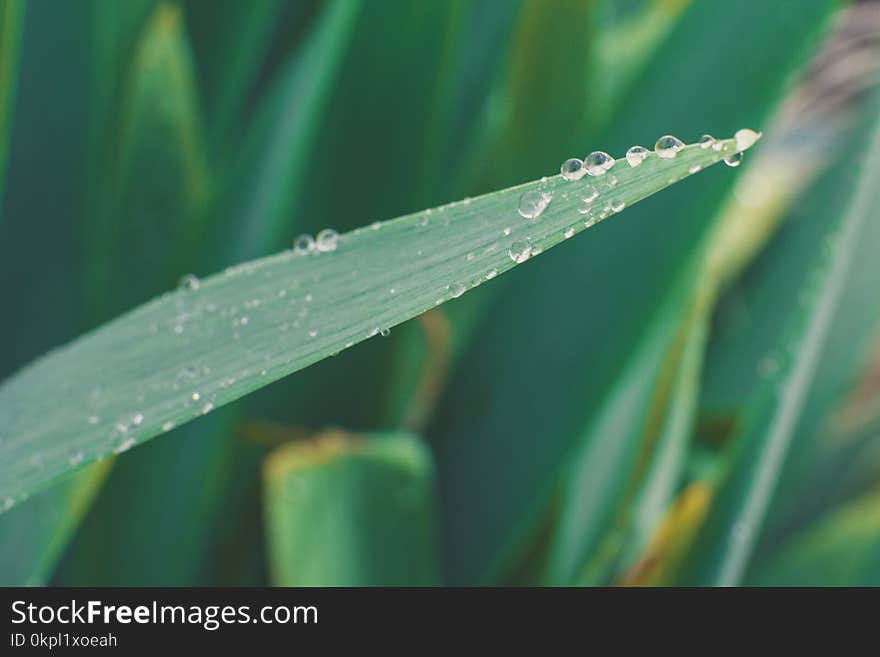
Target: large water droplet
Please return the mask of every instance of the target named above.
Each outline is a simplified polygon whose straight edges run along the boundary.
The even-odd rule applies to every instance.
[[[739,151],[744,151],[751,147],[759,138],[760,134],[750,129],[740,129],[735,134],[736,149]]]
[[[294,241],[294,252],[298,254],[303,255],[310,253],[315,249],[315,240],[310,234],[301,234]]]
[[[592,176],[598,176],[603,175],[614,166],[615,160],[608,153],[600,151],[596,151],[589,154],[584,160],[584,165],[588,174]]]
[[[200,281],[195,275],[191,274],[186,274],[180,278],[179,283],[179,288],[183,290],[190,291],[195,291],[199,289],[200,285]]]
[[[336,249],[339,236],[338,232],[332,229],[324,229],[317,234],[316,241],[316,246],[319,251],[324,252],[331,252]]]
[[[518,208],[518,213],[523,217],[527,219],[534,219],[540,216],[552,200],[552,196],[548,193],[535,190],[530,190],[525,192],[520,196]]]
[[[677,154],[681,151],[684,146],[683,142],[677,138],[671,135],[664,135],[658,139],[655,145],[655,151],[660,158],[667,159],[675,158]]]
[[[565,180],[572,181],[578,180],[586,174],[586,170],[583,161],[577,158],[570,158],[563,163],[560,170],[561,175]]]
[[[640,165],[647,158],[649,151],[645,148],[636,144],[626,151],[626,159],[630,167],[635,167]]]
[[[742,152],[737,152],[727,156],[722,160],[726,165],[730,167],[737,167],[741,164],[743,156]]]
[[[530,242],[523,240],[515,241],[510,247],[508,252],[510,257],[514,262],[519,263],[525,262],[530,256],[532,252],[532,248]]]

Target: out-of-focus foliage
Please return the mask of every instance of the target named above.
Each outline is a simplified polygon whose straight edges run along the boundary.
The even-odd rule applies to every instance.
[[[202,276],[289,247],[297,234],[329,227],[342,231],[555,174],[564,159],[602,149],[620,157],[635,142],[650,148],[662,133],[695,143],[703,132],[726,138],[745,126],[765,133],[737,170],[712,167],[463,295],[396,328],[183,425],[163,430],[259,386],[235,381],[204,400],[191,382],[225,378],[257,365],[265,340],[208,361],[190,344],[195,370],[148,358],[127,374],[102,346],[59,382],[87,401],[101,397],[102,368],[115,396],[129,380],[132,410],[167,391],[198,395],[187,413],[95,419],[116,447],[119,421],[134,437],[162,434],[143,446],[84,468],[98,451],[73,439],[28,452],[28,463],[0,463],[0,481],[21,490],[56,473],[73,472],[17,504],[0,497],[0,584],[628,584],[878,584],[880,433],[878,215],[864,211],[877,187],[875,134],[880,2],[819,0],[504,0],[398,3],[355,0],[160,0],[0,1],[0,280],[5,312],[0,328],[0,379],[11,381],[31,360],[171,289],[187,272]],[[60,395],[28,395],[0,404],[0,449],[21,443],[9,433],[30,417],[62,418],[49,434],[75,436],[91,414]],[[426,282],[434,254],[451,286],[477,266],[462,229],[462,245],[445,235],[409,280]],[[457,206],[453,219],[494,226],[505,211],[516,228],[524,221],[500,196]],[[389,286],[395,277],[394,232],[378,231],[356,242],[388,262]],[[267,309],[257,294],[236,300],[236,332]],[[354,307],[314,331],[319,342],[368,311]],[[387,327],[423,309],[402,297],[387,304]],[[564,236],[554,222],[579,204],[555,198],[540,225]],[[236,294],[256,290],[242,269]],[[343,279],[328,289],[344,305]],[[258,385],[297,368],[290,362]],[[306,320],[290,305],[289,325]]]

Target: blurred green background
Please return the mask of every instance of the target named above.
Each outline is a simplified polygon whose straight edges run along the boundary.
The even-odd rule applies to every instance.
[[[0,277],[4,311],[0,329],[0,380],[49,350],[172,287],[184,273],[209,274],[234,263],[288,248],[295,235],[331,226],[343,230],[556,173],[563,159],[601,149],[620,157],[634,142],[649,146],[666,132],[693,143],[705,132],[726,138],[743,126],[764,131],[764,139],[735,172],[714,166],[454,302],[275,384],[111,460],[81,469],[0,516],[0,584],[131,585],[737,584],[880,585],[880,262],[880,214],[868,216],[847,264],[829,331],[810,354],[809,330],[822,308],[810,295],[828,274],[827,256],[854,195],[877,184],[859,166],[880,108],[874,89],[880,45],[880,2],[817,0],[432,0],[423,2],[340,0],[77,0],[0,0]],[[794,388],[802,402],[785,405]]]

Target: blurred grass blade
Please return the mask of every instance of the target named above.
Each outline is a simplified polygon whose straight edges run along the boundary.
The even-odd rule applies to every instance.
[[[734,140],[725,140],[717,150],[691,145],[670,160],[652,155],[635,169],[620,160],[607,177],[567,181],[558,176],[354,231],[338,237],[338,247],[329,252],[294,253],[290,251],[233,267],[222,273],[164,295],[37,361],[0,386],[0,415],[7,437],[1,445],[0,497],[5,507],[73,467],[70,461],[88,463],[159,434],[447,301],[511,268],[601,219],[738,150]],[[537,221],[524,219],[517,210],[525,193],[547,206]],[[583,198],[596,184],[602,189],[585,215]],[[328,240],[321,239],[321,249],[329,249]]]
[[[362,8],[360,0],[331,0],[295,55],[290,57],[256,117],[242,157],[240,169],[233,172],[236,183],[230,186],[233,208],[235,240],[224,246],[234,260],[254,257],[270,249],[275,249],[292,236],[283,234],[288,227],[289,217],[301,205],[300,192],[313,156],[313,150],[321,121],[359,14]]]
[[[537,264],[532,275],[514,272],[504,289],[507,297],[495,301],[453,379],[428,434],[436,448],[438,473],[444,498],[444,537],[448,572],[455,583],[496,582],[520,566],[519,562],[542,539],[541,527],[558,527],[547,515],[579,502],[562,495],[582,488],[561,478],[574,473],[567,458],[586,441],[632,442],[632,437],[586,432],[605,411],[599,405],[610,397],[607,391],[626,389],[617,377],[632,370],[632,354],[665,358],[667,352],[646,347],[662,341],[671,346],[681,327],[667,317],[684,317],[695,296],[714,283],[699,276],[713,222],[733,179],[709,171],[702,187],[682,185],[633,210],[637,228],[616,221],[598,229],[593,240],[583,240],[576,249],[559,250]],[[831,0],[800,2],[798,13],[755,0],[732,3],[695,2],[684,13],[613,116],[602,136],[623,149],[634,142],[651,143],[661,134],[729,130],[764,122],[810,42],[818,35],[834,4]],[[617,473],[612,487],[624,491],[634,473],[630,470]],[[641,434],[645,409],[638,409],[626,431]],[[664,362],[660,360],[638,368],[652,372]],[[743,33],[749,33],[749,49],[740,48]],[[523,308],[508,299],[529,299]],[[611,493],[605,498],[612,502],[621,498]],[[693,57],[695,51],[716,56]]]
[[[756,289],[753,312],[765,317],[784,300],[791,312],[789,320],[774,333],[771,350],[761,367],[764,379],[749,399],[736,440],[731,473],[714,503],[691,568],[694,583],[732,585],[740,582],[764,523],[770,501],[804,407],[804,403],[848,279],[853,257],[865,235],[865,229],[874,219],[873,209],[880,201],[880,123],[876,123],[864,138],[865,160],[850,158],[839,165],[842,169],[825,175],[833,181],[857,178],[858,186],[848,203],[828,205],[836,197],[825,188],[817,195],[809,218],[803,217],[788,229],[784,255],[769,262]]]
[[[82,517],[88,509],[92,499],[100,486],[111,464],[109,460],[101,464],[72,473],[59,481],[52,487],[35,495],[25,504],[0,517],[0,586],[38,586],[47,584],[56,562]]]
[[[291,443],[273,452],[266,461],[264,472],[264,491],[272,585],[281,586],[422,586],[439,584],[436,505],[431,454],[418,437],[410,434],[379,434],[361,437],[330,430],[310,442]]]
[[[792,538],[778,552],[775,556],[748,584],[755,586],[820,586],[841,587],[864,586],[875,587],[880,585],[880,493],[874,492],[842,507]]]
[[[202,237],[203,229],[199,224],[210,193],[210,174],[204,152],[199,105],[191,55],[179,7],[162,2],[156,7],[138,41],[129,75],[124,84],[114,152],[105,164],[98,222],[90,236],[92,276],[89,287],[95,316],[103,318],[148,298],[169,285],[179,276],[180,261]]]
[[[15,102],[15,95],[18,73],[18,62],[25,6],[23,0],[0,0],[0,218],[2,218],[2,205],[11,126]]]

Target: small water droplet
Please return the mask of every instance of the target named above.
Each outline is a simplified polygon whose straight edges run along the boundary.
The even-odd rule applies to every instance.
[[[324,229],[317,234],[316,241],[316,246],[319,252],[331,252],[336,250],[339,236],[338,232],[332,229]]]
[[[621,199],[615,199],[611,201],[610,207],[612,211],[616,213],[621,212],[625,207],[625,201]]]
[[[309,331],[308,329],[308,335],[313,338],[317,336],[318,335],[318,331],[314,329],[310,329]]]
[[[525,262],[529,258],[532,253],[532,248],[529,242],[524,240],[519,241],[515,241],[510,247],[508,252],[510,257],[514,262],[519,263]]]
[[[80,464],[84,460],[85,456],[83,450],[79,450],[71,454],[68,458],[68,463],[73,466]]]
[[[715,138],[708,134],[704,134],[698,141],[701,149],[707,149],[713,146],[716,142]]]
[[[683,149],[684,145],[682,141],[671,135],[664,135],[658,139],[655,145],[655,151],[660,158],[667,159],[675,158],[679,152]]]
[[[459,282],[451,284],[448,288],[452,298],[457,298],[463,295],[466,290],[465,285]]]
[[[736,149],[739,151],[744,151],[751,147],[759,139],[760,134],[750,129],[740,129],[735,134]]]
[[[13,507],[15,503],[14,499],[10,497],[7,497],[3,500],[1,510],[4,511],[8,511]]]
[[[497,276],[498,272],[497,273],[497,269],[493,269],[488,272],[487,272],[485,276],[485,280],[490,280]]]
[[[718,152],[719,152],[724,149],[724,142],[719,140],[716,140],[712,145],[712,150]]]
[[[552,200],[552,196],[548,193],[535,190],[530,190],[525,192],[520,196],[518,208],[518,213],[523,217],[527,219],[535,219],[540,216]]]
[[[193,392],[191,395],[191,399],[194,401],[196,401],[200,400],[201,397],[199,392]]]
[[[702,165],[698,164],[695,164],[689,168],[689,174],[693,174],[697,173],[702,170]]]
[[[391,332],[390,328],[383,328],[385,329],[381,329],[379,333],[381,337],[386,337],[390,336]]]
[[[94,425],[94,424],[98,424],[100,421],[100,417],[96,415],[92,415],[87,418],[88,423]]]
[[[308,234],[301,234],[294,241],[294,252],[297,254],[304,255],[312,252],[316,247],[314,238]]]
[[[174,422],[169,420],[164,423],[161,428],[163,432],[165,432],[169,431],[175,426]]]
[[[583,191],[584,195],[583,197],[583,201],[590,203],[595,200],[599,196],[599,192],[596,187],[591,185],[587,185]]]
[[[503,231],[503,233],[505,236],[509,236],[511,233],[511,228],[509,227],[505,227]]]
[[[577,158],[570,158],[562,164],[560,172],[564,179],[570,181],[575,181],[581,179],[586,173],[583,161]]]
[[[615,160],[608,153],[600,151],[596,151],[589,154],[584,160],[584,165],[588,174],[592,176],[599,176],[603,175],[614,166]]]
[[[567,227],[564,232],[564,236],[566,240],[570,238],[575,234],[575,228],[573,226]]]
[[[639,145],[635,145],[626,151],[626,159],[630,167],[635,167],[640,165],[647,157],[649,153],[649,150]]]
[[[213,403],[209,402],[208,402],[202,407],[201,412],[203,415],[209,413],[214,407]]]
[[[723,160],[724,164],[730,167],[737,167],[741,164],[743,156],[742,152],[737,152],[726,156]]]
[[[200,285],[200,280],[195,275],[191,274],[185,274],[180,278],[179,283],[179,288],[183,290],[190,291],[195,291],[199,289]]]
[[[144,417],[142,413],[138,413],[133,416],[132,420],[132,424],[136,426],[140,425],[143,421]]]
[[[120,454],[128,450],[135,445],[136,441],[133,437],[127,437],[122,440],[112,449],[115,454]]]

